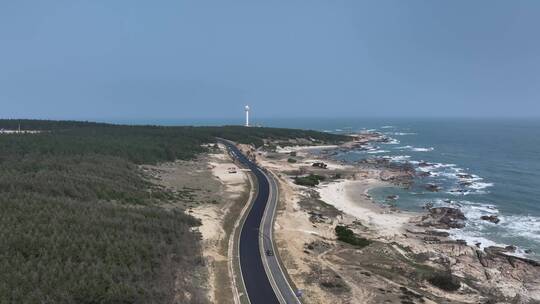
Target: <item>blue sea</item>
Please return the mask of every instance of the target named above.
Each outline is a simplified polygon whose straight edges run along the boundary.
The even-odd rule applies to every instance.
[[[402,209],[420,212],[427,202],[438,206],[451,206],[460,208],[468,219],[465,228],[450,231],[453,238],[465,240],[471,244],[480,243],[482,247],[493,245],[518,245],[518,254],[525,254],[527,250],[529,257],[540,258],[540,121],[531,119],[357,119],[262,119],[257,122],[265,126],[300,128],[336,133],[349,133],[371,131],[381,132],[391,139],[388,143],[376,143],[367,151],[351,151],[337,155],[339,159],[352,162],[371,157],[387,158],[396,163],[412,163],[418,172],[429,172],[429,176],[416,178],[413,186],[408,189],[393,186],[374,189],[370,192],[376,201],[383,203],[389,195],[398,195],[396,205]],[[165,124],[234,124],[234,121],[174,122],[170,121]],[[497,225],[479,218],[483,215],[497,215],[500,221]],[[426,189],[427,183],[441,187],[437,193]]]

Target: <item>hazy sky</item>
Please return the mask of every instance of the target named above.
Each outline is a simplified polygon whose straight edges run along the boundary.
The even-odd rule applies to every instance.
[[[281,1],[206,1],[202,0],[180,1],[89,0],[85,1],[17,1],[0,1],[0,117],[98,119],[234,117],[242,114],[244,104],[249,103],[258,117],[473,116],[540,116],[540,1],[362,1],[358,0],[342,1],[289,0]]]

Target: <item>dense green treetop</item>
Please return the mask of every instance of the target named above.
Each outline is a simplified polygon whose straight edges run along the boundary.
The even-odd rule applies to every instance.
[[[276,128],[262,128],[256,127],[248,128],[240,126],[206,127],[197,127],[183,126],[175,127],[153,126],[133,126],[71,121],[23,120],[0,120],[0,129],[17,129],[20,123],[21,130],[40,130],[42,133],[21,135],[17,134],[5,134],[0,137],[0,156],[33,154],[66,155],[95,153],[120,157],[138,164],[172,160],[177,159],[188,159],[205,150],[201,144],[215,142],[216,136],[239,142],[259,146],[263,145],[263,139],[276,140],[285,140],[298,138],[309,139],[316,143],[337,143],[345,141],[349,138],[345,136],[307,130]]]

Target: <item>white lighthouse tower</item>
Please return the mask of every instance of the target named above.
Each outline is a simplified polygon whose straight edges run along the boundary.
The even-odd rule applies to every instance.
[[[249,127],[249,112],[250,108],[247,104],[245,107],[245,126],[248,127]]]

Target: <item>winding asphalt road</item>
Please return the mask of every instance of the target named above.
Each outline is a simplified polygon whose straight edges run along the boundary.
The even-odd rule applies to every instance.
[[[273,223],[279,195],[277,184],[274,177],[259,167],[240,152],[234,143],[223,139],[218,140],[226,145],[233,156],[245,167],[251,170],[256,180],[258,190],[247,216],[241,228],[239,244],[240,264],[243,281],[250,303],[255,304],[299,304],[300,302],[288,281],[284,270],[279,263],[273,240]],[[275,254],[269,256],[265,253],[269,249]]]

